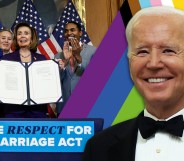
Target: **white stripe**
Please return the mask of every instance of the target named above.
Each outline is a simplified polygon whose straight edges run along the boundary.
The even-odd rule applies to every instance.
[[[91,41],[87,43],[89,44],[88,45],[94,46],[93,45]]]
[[[2,132],[0,132],[0,134],[5,134]]]
[[[50,59],[53,59],[54,57],[54,55],[51,50],[50,54],[50,56],[47,50],[46,52]],[[42,54],[38,48],[37,49],[37,53]],[[44,46],[41,44],[41,45],[44,49],[45,50]],[[49,48],[49,47],[48,46],[48,48]]]
[[[41,53],[37,47],[37,51],[36,52],[40,54],[41,54]]]
[[[0,128],[4,128],[4,126],[0,126]]]
[[[47,51],[45,51],[51,60],[53,56],[51,54],[51,57]],[[37,48],[37,53],[42,54],[40,50]],[[38,46],[40,46],[41,45],[44,49],[45,50],[44,46],[42,45],[43,43]],[[47,44],[47,46],[48,46],[48,45]],[[51,53],[52,53],[52,52],[51,51]]]
[[[46,42],[44,42],[41,44],[44,49],[47,53],[51,59],[54,59],[54,55],[51,49]]]
[[[167,6],[174,7],[173,1],[171,0],[161,0],[161,2],[163,6]]]
[[[4,130],[5,129],[0,129],[0,132],[3,132]]]
[[[51,35],[50,38],[51,42],[53,43],[55,47],[58,52],[58,53],[63,51],[62,50],[62,49],[58,43],[53,35]]]

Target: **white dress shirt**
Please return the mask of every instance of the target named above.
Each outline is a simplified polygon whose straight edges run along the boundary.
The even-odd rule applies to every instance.
[[[135,161],[184,161],[184,135],[181,137],[177,137],[167,133],[163,132],[155,132],[157,133],[153,136],[147,139],[142,138],[142,137],[139,130],[138,133],[138,135],[136,149],[135,157]],[[150,117],[154,119],[155,120],[160,120],[158,119],[152,115],[145,109],[144,112],[144,116]],[[174,117],[179,115],[183,115],[184,117],[184,109],[182,109],[182,110],[170,117],[171,118],[166,119],[166,121]]]

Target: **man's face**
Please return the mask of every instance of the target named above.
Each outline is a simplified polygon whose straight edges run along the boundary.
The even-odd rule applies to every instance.
[[[132,34],[131,45],[131,51],[132,53],[130,59],[130,69],[132,78],[136,86],[143,97],[147,106],[165,106],[172,105],[179,106],[184,105],[184,32],[182,28],[183,24],[179,23],[178,17],[174,17],[174,14],[169,16],[154,16],[142,17],[134,26]]]
[[[80,32],[79,29],[78,30],[77,25],[72,23],[68,23],[65,27],[65,33],[64,33],[66,40],[69,40],[69,37],[73,37],[77,39],[79,41],[82,34],[81,30]]]
[[[0,48],[5,52],[9,52],[9,51],[11,47],[12,41],[13,43],[12,34],[11,33],[7,31],[4,31],[0,33]]]

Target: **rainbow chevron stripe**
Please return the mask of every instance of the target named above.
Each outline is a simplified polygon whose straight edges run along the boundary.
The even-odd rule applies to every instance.
[[[98,48],[94,56],[74,91],[59,117],[60,118],[104,118],[104,128],[125,120],[127,120],[136,116],[143,110],[144,106],[143,100],[137,91],[130,77],[129,72],[127,53],[127,43],[125,37],[125,28],[128,22],[132,16],[139,10],[146,7],[157,6],[169,6],[177,8],[184,9],[184,1],[180,0],[125,0],[121,8],[110,27],[106,35],[101,43]]]

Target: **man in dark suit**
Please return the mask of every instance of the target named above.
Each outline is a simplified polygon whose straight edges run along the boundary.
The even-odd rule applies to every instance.
[[[153,7],[139,11],[130,21],[126,29],[126,35],[128,43],[128,56],[129,60],[131,77],[136,87],[144,99],[145,107],[144,111],[136,118],[123,122],[108,128],[93,137],[87,142],[83,158],[83,161],[157,161],[175,161],[173,160],[182,161],[183,159],[184,139],[183,133],[184,97],[184,31],[182,26],[184,25],[184,12],[173,8],[165,7]]]

